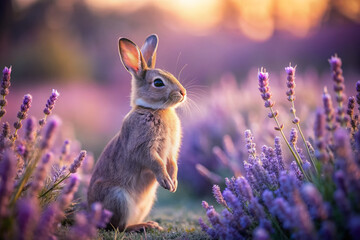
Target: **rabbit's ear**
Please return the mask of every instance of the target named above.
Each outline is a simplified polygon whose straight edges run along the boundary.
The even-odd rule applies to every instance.
[[[140,75],[146,67],[146,64],[140,50],[135,43],[126,38],[120,38],[119,41],[119,50],[120,58],[124,66],[129,72],[133,74]]]
[[[155,67],[156,59],[156,52],[158,44],[158,36],[155,34],[151,34],[153,35],[148,36],[145,42],[141,48],[141,52],[149,68],[153,68]]]

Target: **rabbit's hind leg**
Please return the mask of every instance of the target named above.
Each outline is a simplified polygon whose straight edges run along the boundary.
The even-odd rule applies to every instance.
[[[130,210],[133,206],[132,207],[133,203],[132,199],[125,190],[122,189],[117,187],[118,188],[113,188],[109,193],[104,199],[102,203],[104,208],[112,212],[113,214],[109,224],[111,225],[106,228],[112,229],[110,228],[118,228],[119,231],[123,231],[126,227],[129,222],[130,214]]]

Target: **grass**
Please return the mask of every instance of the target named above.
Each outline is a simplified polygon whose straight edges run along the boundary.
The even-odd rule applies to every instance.
[[[156,239],[194,239],[192,240],[210,239],[207,234],[202,231],[197,220],[201,217],[205,219],[205,212],[201,207],[201,200],[192,198],[188,195],[190,197],[185,197],[186,195],[185,190],[180,187],[179,192],[172,194],[167,191],[160,188],[158,190],[158,200],[150,214],[145,221],[157,221],[161,227],[163,227],[164,231],[149,229],[144,232],[136,233],[137,232],[124,233],[113,231],[100,230],[98,235],[99,239],[110,240],[122,240],[131,239],[138,240],[149,239],[147,240]]]

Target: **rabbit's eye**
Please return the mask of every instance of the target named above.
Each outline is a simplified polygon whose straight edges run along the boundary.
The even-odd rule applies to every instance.
[[[157,87],[161,87],[165,86],[162,80],[158,78],[156,78],[153,83],[154,86]]]

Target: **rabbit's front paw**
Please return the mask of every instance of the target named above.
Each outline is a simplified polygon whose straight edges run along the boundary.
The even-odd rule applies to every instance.
[[[176,189],[173,182],[168,174],[162,174],[164,175],[157,176],[157,180],[162,187],[172,192],[174,192]]]
[[[172,181],[174,185],[174,190],[171,192],[176,192],[178,186],[178,182],[176,178],[174,179],[172,179]]]

